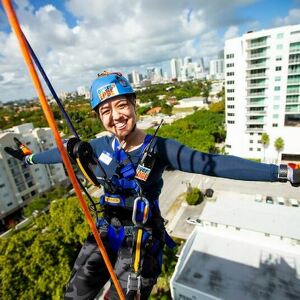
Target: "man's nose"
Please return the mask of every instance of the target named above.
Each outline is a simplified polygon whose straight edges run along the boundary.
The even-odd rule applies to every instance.
[[[120,114],[118,110],[116,109],[112,109],[112,115],[113,119],[118,119],[120,116]]]

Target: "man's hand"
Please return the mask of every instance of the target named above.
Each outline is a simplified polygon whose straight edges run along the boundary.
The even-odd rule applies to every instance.
[[[16,144],[17,148],[18,149],[14,149],[10,147],[5,147],[4,150],[9,154],[15,158],[21,161],[24,161],[26,156],[32,154],[32,151],[28,148],[15,137],[14,136],[14,140]]]

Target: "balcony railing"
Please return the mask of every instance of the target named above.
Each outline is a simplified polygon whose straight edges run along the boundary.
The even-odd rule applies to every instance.
[[[260,63],[256,64],[248,64],[247,69],[253,69],[266,68],[266,63]]]
[[[248,84],[247,89],[258,88],[266,88],[267,86],[268,85],[264,82],[265,83],[256,84],[258,83],[254,84]]]
[[[259,102],[247,101],[247,106],[250,107],[255,107],[266,106],[265,101]]]
[[[267,53],[265,50],[264,52],[249,54],[248,58],[250,59],[257,58],[263,58],[267,57]]]
[[[293,94],[300,94],[300,89],[298,88],[294,88],[296,89],[288,89],[286,94],[288,95]]]
[[[266,73],[256,73],[254,74],[248,74],[247,73],[246,78],[261,78],[266,77]]]
[[[296,58],[298,59],[291,59],[289,60],[289,64],[295,64],[300,63],[300,58]]]
[[[247,111],[246,115],[248,116],[252,115],[250,116],[261,115],[265,115],[267,112],[265,110],[253,111],[247,110]]]
[[[300,112],[300,105],[295,104],[297,105],[291,104],[287,104],[285,107],[285,111],[288,112]]]
[[[286,99],[286,104],[300,104],[300,97],[297,99]]]
[[[296,69],[292,69],[288,70],[288,74],[290,75],[291,74],[300,74],[300,68]]]
[[[300,53],[300,48],[290,48],[289,51],[289,53]]]
[[[265,92],[263,90],[263,92],[249,93],[247,93],[247,97],[255,97],[259,96],[264,97],[265,96]]]
[[[260,128],[251,128],[247,127],[246,131],[251,132],[263,132],[264,131],[264,127]]]
[[[287,83],[289,85],[295,85],[300,84],[300,79],[298,80],[288,80]]]
[[[248,49],[258,48],[262,47],[266,47],[268,46],[267,44],[267,40],[264,40],[266,41],[251,43],[251,41],[248,45]]]

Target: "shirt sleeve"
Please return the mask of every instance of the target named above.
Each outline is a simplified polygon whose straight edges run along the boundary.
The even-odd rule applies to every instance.
[[[34,153],[32,156],[32,160],[31,158],[33,164],[52,164],[61,163],[63,162],[59,151],[58,148],[54,148],[43,152],[38,153]]]
[[[216,177],[220,177],[239,180],[252,181],[269,181],[273,182],[278,181],[278,166],[273,164],[267,164],[254,162],[249,160],[234,156],[203,153],[192,149],[174,140],[169,139],[159,138],[157,144],[157,148],[158,154],[164,162],[167,165],[174,169],[186,172],[202,174]]]

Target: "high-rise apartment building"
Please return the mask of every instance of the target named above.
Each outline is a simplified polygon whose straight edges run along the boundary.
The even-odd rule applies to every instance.
[[[271,162],[279,160],[300,161],[300,144],[296,142],[300,132],[300,25],[293,25],[255,32],[249,32],[240,37],[225,41],[225,81],[226,103],[226,122],[227,128],[226,151],[230,154],[251,158],[259,158]],[[270,138],[269,144],[264,146],[261,142],[261,136],[265,132]],[[280,150],[273,145],[278,138],[282,138],[285,146]]]
[[[172,79],[178,79],[180,81],[181,74],[182,60],[177,58],[172,58],[170,62],[171,76]]]
[[[8,216],[26,205],[30,199],[39,193],[43,192],[56,185],[64,182],[67,178],[62,164],[48,165],[36,165],[28,166],[7,154],[4,150],[5,146],[16,147],[13,138],[16,137],[29,147],[34,152],[40,152],[55,147],[55,142],[51,132],[50,128],[38,128],[34,129],[32,123],[28,123],[18,126],[16,126],[4,132],[0,133],[0,219],[3,225],[7,222]]]
[[[211,79],[217,79],[221,80],[224,79],[224,59],[214,59],[216,60],[211,60],[210,63],[209,70],[209,74]]]

